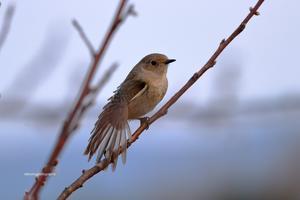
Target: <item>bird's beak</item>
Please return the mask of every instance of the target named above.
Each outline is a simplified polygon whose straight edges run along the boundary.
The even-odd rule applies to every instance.
[[[176,61],[176,59],[169,59],[165,61],[165,64],[168,64]]]

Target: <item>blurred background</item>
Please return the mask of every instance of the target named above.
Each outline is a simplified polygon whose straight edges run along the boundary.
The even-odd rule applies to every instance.
[[[300,89],[298,56],[300,43],[300,25],[299,0],[284,1],[266,1],[260,10],[261,16],[254,18],[244,32],[221,55],[215,67],[207,72],[169,111],[167,115],[152,125],[129,150],[126,166],[120,163],[114,173],[109,170],[94,177],[72,195],[71,199],[184,199],[231,200],[270,199],[291,200],[300,199]],[[48,158],[62,123],[73,103],[91,59],[88,51],[70,21],[76,18],[95,47],[100,43],[114,13],[118,1],[74,1],[68,0],[18,1],[2,0],[0,11],[0,147],[1,199],[21,199],[25,191],[29,189],[35,179],[27,173],[38,173]],[[55,199],[62,190],[81,174],[81,170],[92,166],[83,155],[93,125],[104,104],[134,65],[146,54],[160,52],[178,60],[168,68],[169,90],[161,105],[179,89],[207,60],[223,38],[227,37],[248,13],[249,7],[255,4],[255,0],[199,1],[194,0],[178,1],[132,1],[138,14],[136,18],[130,17],[121,27],[114,38],[97,73],[98,78],[116,60],[120,66],[99,96],[96,104],[82,120],[80,128],[71,139],[62,154],[58,167],[41,194],[41,199]],[[139,125],[135,122],[131,122],[132,131]],[[13,4],[15,9],[6,12]],[[8,33],[1,32],[5,28]]]

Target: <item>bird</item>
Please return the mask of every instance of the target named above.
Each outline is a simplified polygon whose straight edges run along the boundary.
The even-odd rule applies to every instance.
[[[122,148],[122,161],[124,165],[126,161],[127,140],[131,140],[131,133],[128,121],[133,120],[140,120],[141,123],[147,122],[149,118],[144,116],[149,112],[153,110],[158,103],[162,100],[166,93],[168,86],[167,73],[169,64],[177,60],[174,59],[169,59],[166,55],[158,53],[152,53],[144,57],[134,66],[125,79],[114,92],[113,96],[108,99],[108,103],[103,108],[103,110],[98,117],[90,136],[88,144],[83,154],[88,155],[89,162],[97,150],[98,152],[96,160],[96,163],[100,163],[103,157],[112,162],[112,168],[115,169],[117,162],[119,148]]]

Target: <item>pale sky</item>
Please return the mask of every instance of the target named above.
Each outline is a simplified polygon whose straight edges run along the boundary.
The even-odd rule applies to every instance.
[[[227,37],[237,26],[246,15],[249,7],[254,5],[257,1],[251,0],[238,1],[234,0],[220,1],[216,0],[206,1],[187,0],[187,1],[168,0],[162,1],[154,0],[152,1],[128,1],[134,4],[139,17],[128,19],[117,32],[101,66],[100,75],[113,61],[118,61],[121,65],[101,95],[102,100],[111,96],[112,92],[123,80],[132,67],[144,56],[150,53],[157,52],[166,54],[171,58],[177,58],[176,62],[169,67],[169,89],[167,94],[168,98],[185,83],[191,75],[203,65],[217,47],[222,38]],[[88,66],[89,60],[89,52],[70,23],[73,18],[77,19],[96,48],[102,39],[119,1],[88,1],[56,0],[46,1],[28,0],[26,1],[2,1],[2,7],[0,11],[0,22],[2,22],[4,10],[9,3],[15,2],[16,10],[10,34],[0,55],[0,90],[2,94],[20,70],[31,65],[33,59],[39,52],[42,44],[51,36],[57,42],[51,47],[52,57],[48,57],[55,70],[47,76],[48,72],[42,76],[45,82],[37,87],[37,91],[33,94],[32,101],[51,101],[60,102],[65,98],[67,90],[74,84],[69,81],[75,71],[83,76]],[[239,84],[240,99],[272,98],[296,93],[300,94],[299,67],[298,61],[300,41],[300,13],[298,9],[300,4],[297,0],[283,1],[266,1],[260,10],[261,15],[252,19],[246,29],[225,51],[219,59],[215,68],[211,70],[184,96],[182,100],[198,102],[204,100],[213,93],[213,82],[228,66],[227,62],[239,65],[241,77]],[[80,76],[75,76],[75,80],[81,81]],[[37,62],[42,69],[44,63]]]

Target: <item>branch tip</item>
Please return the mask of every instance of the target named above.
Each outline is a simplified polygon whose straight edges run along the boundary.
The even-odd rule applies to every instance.
[[[137,10],[136,12],[134,4],[130,4],[132,5],[129,5],[127,12],[128,14],[134,17],[137,17],[138,15]]]
[[[125,10],[123,14],[119,17],[118,21],[116,21],[116,24],[121,23],[127,19],[127,17],[131,16],[134,17],[138,16],[138,14],[136,10],[135,11],[135,7],[134,4],[130,4],[127,9],[128,10]]]
[[[72,22],[72,24],[77,31],[80,37],[83,41],[87,47],[92,57],[95,57],[96,53],[96,52],[92,44],[89,40],[84,31],[82,27],[76,19],[73,19]]]

